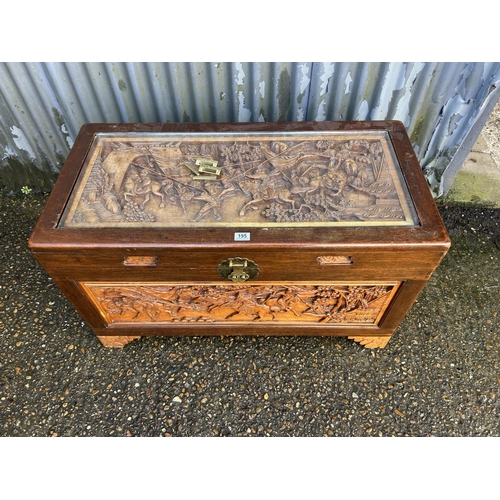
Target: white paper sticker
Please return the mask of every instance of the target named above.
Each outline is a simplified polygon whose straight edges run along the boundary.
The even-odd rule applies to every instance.
[[[248,232],[237,232],[236,234],[235,232],[234,239],[236,241],[250,241],[250,233]]]

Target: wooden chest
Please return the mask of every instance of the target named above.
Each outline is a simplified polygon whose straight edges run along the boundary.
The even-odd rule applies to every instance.
[[[213,124],[89,124],[82,127],[28,244],[33,253],[105,346],[122,346],[133,339],[149,335],[318,335],[347,336],[368,347],[384,347],[451,244],[403,125],[395,121],[370,122],[235,123]]]

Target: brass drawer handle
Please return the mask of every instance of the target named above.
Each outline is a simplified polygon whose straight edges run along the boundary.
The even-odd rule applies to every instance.
[[[352,258],[349,256],[320,256],[316,258],[320,264],[321,265],[352,265],[353,263]]]
[[[128,256],[124,258],[123,264],[127,266],[156,266],[157,261],[159,257],[153,256]]]
[[[227,279],[235,283],[241,283],[254,278],[259,274],[260,270],[257,264],[251,260],[238,257],[226,259],[217,266],[217,272],[222,278]]]

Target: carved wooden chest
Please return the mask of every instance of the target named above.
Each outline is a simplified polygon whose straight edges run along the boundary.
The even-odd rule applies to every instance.
[[[449,247],[449,239],[402,123],[393,121],[369,122],[236,123],[230,124],[90,124],[83,126],[29,242],[30,249],[105,346],[119,346],[145,335],[320,335],[347,336],[368,347],[384,347]]]

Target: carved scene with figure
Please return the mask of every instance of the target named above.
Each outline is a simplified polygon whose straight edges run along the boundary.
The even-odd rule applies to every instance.
[[[397,283],[371,285],[228,285],[214,284],[210,285],[148,284],[121,284],[81,283],[83,290],[96,306],[108,324],[119,323],[133,324],[152,323],[254,323],[376,325],[398,287]]]
[[[133,226],[190,227],[228,225],[247,226],[416,225],[416,217],[404,182],[399,174],[390,142],[384,133],[361,134],[325,133],[263,135],[259,134],[233,134],[204,137],[178,134],[114,136],[110,134],[97,135],[80,179],[61,223],[61,227],[110,227]]]
[[[384,347],[447,252],[450,241],[413,146],[401,121],[336,121],[224,123],[87,123],[81,128],[28,244],[33,254],[104,345],[121,347],[136,337],[163,335],[269,335],[346,336],[367,347]]]

